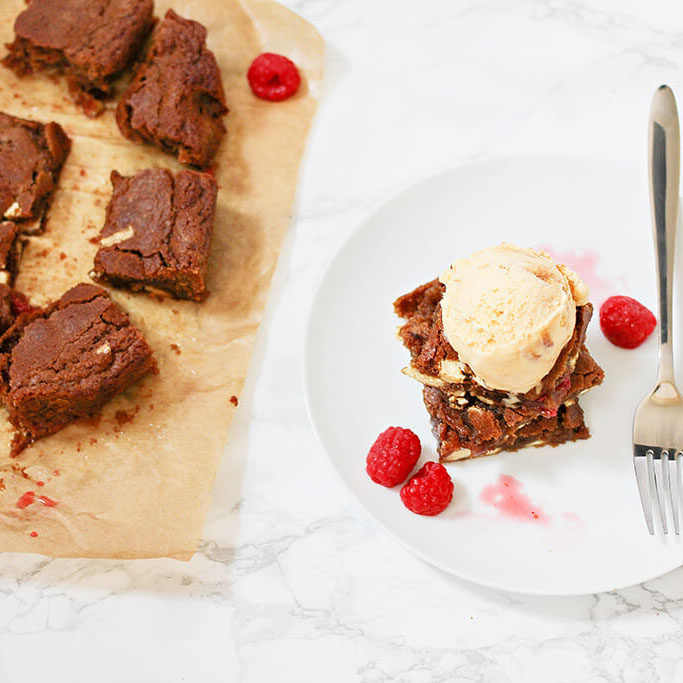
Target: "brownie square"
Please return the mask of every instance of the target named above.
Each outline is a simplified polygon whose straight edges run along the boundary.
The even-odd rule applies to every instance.
[[[25,297],[12,289],[17,273],[18,265],[23,247],[23,243],[18,236],[18,226],[12,221],[1,221],[0,226],[0,335],[4,333],[13,323],[16,317],[16,306],[23,307],[29,303]]]
[[[59,174],[69,152],[71,142],[59,124],[53,122],[45,124],[19,118],[0,112],[0,218],[19,222],[21,232],[37,232],[43,229],[43,218],[52,194],[56,187]]]
[[[11,221],[2,221],[0,224],[0,284],[5,285],[12,285],[16,277],[23,244],[18,238],[18,228],[17,224]]]
[[[9,413],[9,420],[16,430],[12,448],[13,455],[35,440],[58,431],[76,419],[97,413],[105,403],[148,373],[157,370],[151,350],[141,333],[101,287],[82,283],[67,291],[60,299],[41,310],[20,316],[15,323],[0,339],[0,376],[3,402]]]
[[[490,406],[474,403],[465,409],[454,408],[441,391],[433,387],[426,387],[423,391],[424,402],[431,419],[432,429],[438,444],[437,451],[441,462],[446,462],[479,457],[504,451],[513,451],[530,446],[558,445],[562,443],[590,438],[590,433],[584,421],[583,411],[576,400],[571,400],[561,406],[554,416],[539,416],[523,424],[506,426],[501,413]]]
[[[3,60],[4,65],[21,75],[47,69],[68,75],[71,94],[90,116],[95,116],[102,111],[101,101],[112,94],[112,79],[131,65],[153,26],[153,0],[32,0],[28,7],[17,17],[14,27],[15,41],[7,46],[9,53]]]
[[[228,112],[219,68],[213,53],[206,48],[206,29],[199,23],[181,17],[170,9],[154,32],[151,45],[145,60],[140,66],[118,105],[115,118],[123,135],[134,142],[149,142],[177,156],[180,162],[204,168],[209,165],[226,131],[221,118]]]
[[[576,308],[576,320],[572,337],[562,350],[553,367],[536,387],[521,395],[488,388],[481,383],[469,366],[460,361],[457,353],[448,342],[443,331],[440,302],[443,295],[443,286],[437,279],[419,287],[393,302],[396,315],[406,320],[399,329],[399,337],[412,356],[410,366],[405,372],[424,384],[435,386],[454,396],[466,393],[477,396],[484,402],[496,404],[514,400],[517,409],[523,409],[528,417],[532,418],[558,409],[571,393],[573,370],[584,347],[585,334],[592,316],[593,308],[590,302]]]
[[[444,335],[441,308],[444,286],[437,280],[433,280],[397,299],[394,304],[395,313],[405,320],[397,334],[411,355],[410,365],[403,373],[424,384],[423,397],[438,445],[438,454],[442,462],[472,458],[531,445],[552,445],[590,437],[578,401],[579,396],[603,381],[604,373],[585,347],[585,334],[594,310],[589,302],[577,307],[573,334],[560,353],[554,365],[535,387],[525,393],[515,393],[487,388],[476,376],[470,367],[461,360]]]
[[[114,192],[109,202],[91,277],[98,281],[135,290],[160,291],[178,298],[202,301],[209,295],[205,283],[217,194],[216,180],[208,174],[185,170],[174,175],[166,169],[147,169],[127,178],[115,171],[110,174]]]

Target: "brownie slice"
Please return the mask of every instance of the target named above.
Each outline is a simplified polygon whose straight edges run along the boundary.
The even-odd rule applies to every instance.
[[[515,450],[528,445],[557,445],[568,440],[584,439],[589,437],[589,431],[583,421],[583,413],[578,403],[579,396],[603,381],[604,373],[583,345],[571,377],[571,387],[563,403],[556,410],[540,412],[530,410],[520,402],[509,402],[497,403],[484,401],[468,392],[458,396],[448,395],[437,387],[427,386],[423,389],[423,397],[426,408],[432,419],[432,427],[438,443],[438,451],[441,461],[458,460],[496,453],[502,450]]]
[[[578,396],[603,382],[604,374],[585,347],[585,335],[593,310],[590,302],[577,307],[575,324],[572,336],[560,353],[554,365],[536,386],[524,394],[490,389],[480,382],[470,367],[461,360],[444,335],[441,308],[444,286],[436,279],[395,300],[394,311],[405,321],[397,334],[411,354],[411,364],[403,372],[424,384],[423,397],[438,444],[440,461],[460,460],[496,453],[502,450],[515,450],[528,445],[556,445],[565,441],[588,438],[589,432],[583,420],[583,413],[578,404]]]
[[[9,413],[9,420],[16,430],[12,446],[13,456],[35,440],[58,431],[76,419],[97,413],[106,402],[148,373],[157,370],[150,348],[141,333],[101,287],[82,283],[67,291],[60,299],[41,310],[20,316],[14,324],[0,339],[0,364],[1,398]]]
[[[18,237],[18,228],[17,224],[11,221],[2,221],[0,224],[0,284],[5,285],[13,285],[17,272],[23,246],[23,242]]]
[[[503,421],[495,412],[485,405],[474,405],[466,410],[454,410],[443,394],[433,387],[426,387],[423,391],[424,402],[431,419],[432,428],[438,444],[437,451],[441,462],[474,458],[497,453],[503,450],[512,451],[529,446],[555,446],[565,442],[589,438],[590,434],[584,421],[583,412],[576,399],[568,401],[560,407],[555,415],[546,417],[540,416],[526,423],[501,429]]]
[[[108,206],[91,277],[98,281],[135,290],[161,290],[177,298],[203,301],[208,295],[205,283],[217,194],[217,183],[209,174],[186,170],[174,175],[166,169],[148,169],[126,178],[115,171],[110,174],[114,192]]]
[[[446,339],[443,330],[440,301],[445,287],[437,280],[433,280],[394,301],[395,312],[407,321],[399,328],[399,337],[411,354],[411,364],[406,373],[425,384],[430,384],[456,396],[466,392],[480,397],[484,402],[495,403],[515,401],[536,417],[544,412],[557,410],[570,394],[572,373],[582,349],[587,328],[594,310],[590,303],[577,307],[575,327],[571,338],[562,350],[553,367],[537,386],[525,393],[520,394],[490,389],[479,382],[471,368],[460,360],[458,355]]]
[[[15,320],[15,313],[13,303],[13,292],[12,288],[16,275],[23,244],[18,238],[18,228],[16,224],[10,221],[1,221],[0,226],[0,334],[4,333]]]
[[[221,118],[228,112],[219,68],[213,53],[206,48],[206,30],[200,23],[182,18],[172,10],[168,10],[164,19],[156,29],[146,59],[139,67],[133,80],[120,101],[116,111],[116,120],[123,135],[134,142],[150,142],[177,156],[180,162],[203,168],[209,165],[226,131]]]
[[[8,219],[19,223],[21,232],[40,232],[44,226],[44,217],[50,198],[56,187],[59,175],[70,149],[71,142],[59,124],[53,122],[45,124],[19,118],[0,112],[0,219]]]
[[[9,53],[3,60],[3,64],[21,76],[37,71],[49,69],[68,76],[70,93],[89,116],[97,116],[103,109],[101,102],[112,94],[112,80],[131,65],[153,26],[153,0],[32,0],[29,5],[17,18],[14,25],[15,41],[7,46]]]

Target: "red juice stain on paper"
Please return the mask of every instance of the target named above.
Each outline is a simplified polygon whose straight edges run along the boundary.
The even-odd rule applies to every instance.
[[[30,536],[34,538],[37,537],[38,537],[38,533],[35,531],[31,531],[30,534]]]
[[[16,507],[20,509],[24,509],[35,502],[35,492],[31,491],[27,491],[19,497],[16,503]]]
[[[58,502],[46,496],[39,496],[36,500],[46,507],[54,507],[58,505]]]
[[[510,475],[499,475],[498,481],[494,484],[489,484],[482,489],[480,496],[482,502],[497,509],[501,515],[509,518],[543,522],[544,524],[549,519],[539,506],[534,504],[523,490],[522,483]]]
[[[538,248],[548,253],[556,263],[565,265],[578,274],[594,295],[598,295],[603,296],[614,289],[610,282],[600,276],[598,269],[598,265],[600,258],[600,254],[596,251],[589,249],[584,249],[564,251],[557,250],[548,245],[540,245]]]

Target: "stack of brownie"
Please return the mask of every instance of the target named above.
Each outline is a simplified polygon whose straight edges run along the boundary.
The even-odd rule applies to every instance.
[[[440,281],[434,280],[397,299],[394,304],[395,312],[406,321],[399,329],[399,337],[411,354],[411,364],[403,372],[423,384],[423,397],[438,444],[438,454],[442,462],[470,458],[518,449],[525,446],[555,445],[589,436],[578,401],[579,395],[602,382],[604,374],[584,345],[586,329],[592,315],[592,306],[589,302],[576,307],[576,323],[571,338],[561,351],[553,367],[534,388],[524,393],[515,393],[487,388],[467,364],[463,363],[444,335],[441,310],[441,302],[445,287]]]
[[[58,123],[43,124],[0,113],[0,396],[16,431],[12,447],[13,456],[36,439],[56,432],[74,420],[97,413],[106,402],[158,367],[146,339],[102,287],[81,282],[43,309],[32,308],[24,295],[13,289],[23,242],[45,229],[47,210],[72,143]],[[176,173],[159,168],[142,170],[130,177],[111,171],[113,190],[90,277],[103,284],[200,302],[208,296],[206,279],[218,188],[213,175],[189,169]],[[154,32],[147,52],[118,106],[116,118],[123,135],[136,142],[150,142],[177,156],[180,162],[201,168],[209,167],[226,130],[221,119],[227,112],[220,71],[214,56],[206,47],[206,28],[169,10]],[[65,75],[74,99],[90,117],[102,112],[102,102],[113,95],[113,81],[134,63],[154,25],[152,0],[33,0],[15,21],[15,39],[2,63],[22,76],[41,70]]]

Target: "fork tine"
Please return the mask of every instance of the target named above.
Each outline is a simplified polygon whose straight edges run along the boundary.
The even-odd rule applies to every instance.
[[[673,511],[674,519],[674,529],[678,537],[681,532],[679,520],[679,509],[681,502],[681,455],[683,455],[678,449],[674,453],[674,458],[673,462],[674,468],[674,484],[672,488],[671,506]]]
[[[650,492],[652,487],[650,480],[650,475],[652,471],[650,465],[652,461],[652,451],[647,451],[646,457],[638,456],[634,457],[634,465],[637,484],[642,507],[648,531],[650,535],[654,535],[652,511],[652,501]]]
[[[667,450],[663,450],[661,454],[661,466],[663,486],[663,491],[665,500],[662,501],[662,513],[666,518],[666,507],[667,501],[671,508],[672,516],[676,520],[674,492],[671,485],[670,468],[670,462],[675,462],[675,455],[676,451],[672,449],[673,456]],[[677,526],[676,521],[673,522],[677,533]]]
[[[668,535],[667,519],[665,503],[668,492],[664,486],[663,476],[665,460],[668,468],[668,451],[662,449],[659,454],[659,457],[654,457],[652,461],[651,469],[654,481],[654,495],[660,515],[660,520],[663,533]],[[648,456],[648,465],[651,462]],[[657,467],[657,460],[659,464]]]

